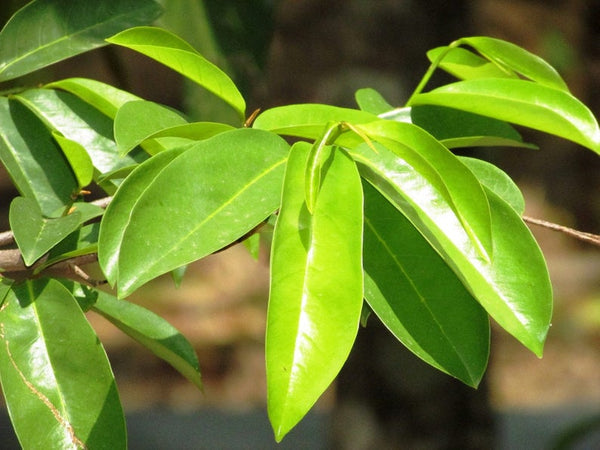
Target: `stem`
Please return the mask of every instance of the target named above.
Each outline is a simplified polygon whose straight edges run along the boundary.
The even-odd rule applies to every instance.
[[[582,241],[589,243],[596,246],[600,246],[600,235],[580,231],[564,226],[543,220],[539,219],[532,218],[527,216],[523,216],[522,218],[524,222],[535,225],[550,229],[554,231],[558,231],[568,235]]]
[[[410,106],[414,98],[421,93],[437,68],[445,56],[453,49],[461,45],[463,40],[459,39],[459,40],[454,41],[446,47],[445,51],[444,51],[432,62],[421,80],[404,106]]]

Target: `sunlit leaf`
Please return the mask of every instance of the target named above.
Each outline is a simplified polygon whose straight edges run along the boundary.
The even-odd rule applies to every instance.
[[[144,283],[155,277],[214,252],[241,237],[268,217],[279,206],[281,185],[288,146],[284,140],[273,134],[251,129],[239,129],[219,134],[193,145],[165,165],[152,162],[166,152],[159,153],[146,164],[142,164],[123,182],[105,213],[101,227],[99,245],[99,259],[108,280],[117,283],[119,296],[125,296]]]
[[[86,51],[105,45],[104,39],[122,30],[135,26],[149,23],[160,14],[161,8],[156,2],[149,0],[104,0],[100,3],[83,0],[37,0],[31,2],[19,11],[9,20],[0,33],[0,81],[9,80]]]
[[[587,107],[567,92],[524,80],[506,79],[477,79],[449,84],[417,96],[413,97],[413,105],[436,105],[454,108],[490,117],[535,129],[571,140],[600,154],[600,131],[596,119]]]
[[[448,49],[448,46],[434,48],[427,52],[427,56],[431,63],[436,61],[444,54],[443,58],[439,63],[439,67],[454,76],[460,79],[493,78],[516,78],[519,76],[508,68],[501,66],[501,67],[478,55],[466,49],[458,47]]]
[[[409,349],[426,362],[472,386],[478,385],[487,365],[490,332],[487,314],[443,260],[402,214],[372,187],[365,183],[365,226],[364,249],[365,297],[372,309],[391,332]]]
[[[85,149],[78,143],[64,137],[58,133],[53,132],[52,135],[61,148],[71,167],[76,177],[79,187],[82,188],[86,186],[92,182],[94,171],[94,169],[92,161]]]
[[[223,71],[203,57],[192,47],[180,38],[163,29],[152,27],[136,27],[122,32],[106,40],[113,44],[124,46],[148,56],[178,72],[202,86],[229,104],[238,112],[239,116],[243,119],[245,114],[245,100],[231,79]]]
[[[197,387],[202,389],[202,384],[198,360],[192,346],[184,336],[164,319],[150,311],[142,307],[127,301],[120,300],[101,291],[91,309],[101,315],[129,336],[141,344],[157,356],[166,361]]]
[[[371,88],[364,88],[356,91],[355,95],[355,99],[360,109],[367,112],[378,115],[394,109],[394,107],[387,102],[379,92]]]
[[[348,356],[357,332],[361,315],[363,290],[362,263],[362,193],[360,179],[354,163],[342,150],[325,147],[329,153],[320,191],[312,216],[307,211],[303,186],[306,160],[311,145],[307,143],[296,143],[292,149],[287,167],[281,208],[274,233],[271,266],[272,270],[266,339],[268,410],[277,441],[281,440],[303,417],[333,380]]]
[[[0,374],[3,390],[11,420],[22,447],[27,449],[58,448],[126,448],[126,432],[122,409],[110,366],[101,344],[73,296],[65,287],[55,280],[36,280],[14,285],[6,297],[0,315]]]

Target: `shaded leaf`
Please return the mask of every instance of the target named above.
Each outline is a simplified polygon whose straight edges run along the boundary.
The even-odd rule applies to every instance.
[[[71,293],[56,280],[36,280],[14,285],[6,298],[0,314],[0,375],[4,394],[13,426],[23,448],[126,448],[126,432],[122,409],[111,369],[105,353],[97,337]]]
[[[149,23],[160,14],[161,8],[156,2],[149,0],[104,0],[100,4],[83,0],[36,0],[23,7],[9,20],[0,33],[0,81],[9,80],[36,70],[59,61],[107,44],[104,39],[122,30],[138,25]]]
[[[11,201],[9,216],[10,226],[13,231],[16,242],[21,252],[25,264],[29,266],[51,249],[55,245],[81,225],[81,217],[77,212],[58,218],[45,218],[36,202],[32,199],[21,197],[16,197]]]
[[[58,133],[53,132],[52,135],[61,148],[71,167],[75,175],[80,189],[88,185],[92,182],[94,171],[93,164],[88,154],[80,144],[64,137]]]
[[[182,334],[165,320],[147,309],[132,303],[118,299],[99,290],[97,298],[91,309],[96,312],[112,323],[126,334],[141,344],[157,356],[167,362],[197,387],[202,389],[202,384],[198,360],[192,346]]]
[[[355,94],[355,99],[360,109],[367,112],[378,115],[394,109],[394,107],[387,102],[379,92],[371,88],[364,88],[356,91]]]
[[[259,130],[239,129],[219,134],[193,145],[165,165],[151,162],[167,152],[160,153],[134,171],[123,183],[105,213],[101,227],[99,245],[99,260],[109,282],[117,282],[119,295],[125,296],[150,279],[207,255],[238,239],[268,217],[279,206],[281,183],[288,146],[279,136]]]
[[[107,39],[110,43],[126,47],[143,54],[180,73],[208,90],[232,106],[238,113],[242,120],[245,114],[245,100],[231,79],[223,71],[200,55],[194,48],[177,36],[163,29],[152,27],[137,27],[129,29]]]
[[[395,208],[372,187],[365,183],[365,226],[364,249],[365,297],[372,309],[386,326],[403,344],[424,361],[474,387],[478,386],[487,365],[490,332],[487,314],[438,254],[401,213]]]
[[[424,104],[450,107],[529,127],[573,141],[600,154],[600,131],[596,119],[587,107],[567,92],[523,80],[505,79],[478,79],[453,83],[413,97],[413,105],[420,105]]]
[[[303,417],[333,380],[348,356],[357,332],[362,310],[363,281],[361,260],[362,252],[362,193],[360,179],[354,163],[342,150],[325,147],[329,153],[321,187],[313,215],[307,211],[303,186],[306,160],[311,144],[297,143],[292,148],[287,166],[281,208],[274,232],[271,266],[272,270],[266,339],[268,411],[277,442],[281,440]]]
[[[124,157],[120,156],[113,138],[113,124],[109,118],[90,105],[74,95],[67,92],[45,89],[31,89],[14,97],[29,108],[45,122],[49,128],[60,133],[66,138],[76,142],[85,148],[98,172],[103,173],[134,164],[146,158],[144,153],[131,154]]]
[[[466,49],[458,47],[451,48],[444,46],[432,49],[427,52],[427,57],[432,63],[438,60],[444,53],[443,58],[439,63],[439,67],[457,78],[466,80],[480,78],[518,78],[518,75],[508,68],[503,66],[499,66],[480,56]]]
[[[78,189],[77,181],[69,165],[48,131],[36,117],[20,103],[11,101],[4,97],[0,97],[0,122],[2,126],[0,130],[0,157],[17,189],[25,197],[35,199],[45,216],[51,216],[57,210],[63,208],[72,201],[71,196]]]

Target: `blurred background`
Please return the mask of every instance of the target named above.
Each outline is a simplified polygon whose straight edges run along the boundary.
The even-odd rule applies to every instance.
[[[535,357],[504,332],[494,327],[490,365],[481,387],[476,391],[430,368],[400,346],[373,318],[361,331],[351,357],[336,382],[307,417],[278,447],[274,442],[265,411],[264,334],[268,281],[268,247],[255,262],[241,245],[193,264],[178,290],[167,276],[141,289],[130,299],[166,317],[192,342],[197,350],[206,390],[202,394],[170,368],[99,317],[90,315],[110,358],[127,415],[131,449],[489,449],[600,448],[600,250],[551,231],[533,228],[550,268],[555,294],[555,313],[543,360]],[[575,94],[600,117],[600,3],[596,0],[473,0],[469,1],[363,0],[161,0],[166,12],[157,23],[177,33],[234,77],[246,97],[249,112],[289,103],[318,102],[352,107],[356,88],[375,87],[393,104],[402,105],[428,67],[425,51],[463,36],[486,35],[506,39],[541,55],[559,70]],[[525,138],[539,145],[541,150],[503,149],[471,150],[469,155],[487,159],[508,171],[525,193],[528,215],[600,234],[600,157],[567,141],[522,130]],[[235,121],[226,107],[173,72],[127,50],[107,47],[65,62],[17,81],[23,86],[74,76],[90,77],[114,84],[147,99],[182,109],[194,120]],[[0,172],[2,230],[8,229],[6,208],[15,193],[5,172]],[[18,448],[7,422],[1,428],[0,448]],[[1,24],[26,1],[2,0]],[[437,83],[450,80],[439,76]]]

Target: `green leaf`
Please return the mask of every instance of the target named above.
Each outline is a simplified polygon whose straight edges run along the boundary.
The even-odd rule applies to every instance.
[[[377,116],[367,112],[351,109],[319,104],[300,104],[273,108],[265,111],[258,116],[253,124],[253,128],[268,130],[279,134],[306,138],[311,139],[317,139],[322,136],[324,127],[331,122],[347,122],[352,124],[356,124],[370,122],[377,120]]]
[[[237,111],[242,120],[245,115],[245,100],[229,76],[203,57],[192,47],[180,38],[165,30],[153,27],[138,27],[129,29],[107,39],[111,43],[129,48],[145,55],[180,73],[205,88],[230,105]]]
[[[64,207],[72,201],[71,196],[77,189],[77,181],[69,165],[48,131],[38,119],[26,108],[18,102],[11,101],[4,97],[0,97],[0,158],[16,187],[23,196],[35,199],[45,215],[50,216],[57,210]]]
[[[234,127],[223,123],[205,122],[195,122],[166,128],[149,135],[147,139],[143,143],[144,150],[152,155],[168,149],[193,144],[194,141],[203,140],[223,132],[233,130]]]
[[[466,289],[444,261],[403,215],[372,187],[364,183],[365,199],[364,265],[365,275],[365,297],[372,309],[391,332],[409,349],[429,364],[459,379],[470,386],[476,387],[480,381],[487,365],[490,333],[488,315]]]
[[[120,248],[126,228],[130,222],[131,216],[127,211],[132,212],[145,190],[169,163],[183,152],[185,148],[179,148],[165,151],[151,158],[143,164],[135,168],[123,182],[120,187],[118,201],[120,212],[113,213],[110,204],[105,213],[102,222],[102,228],[106,231],[102,231],[99,240],[98,259],[108,283],[115,286],[118,276],[118,262]],[[114,197],[111,203],[115,203]]]
[[[492,62],[497,64],[501,67],[505,67],[525,77],[542,85],[568,92],[569,90],[565,82],[554,68],[541,58],[516,45],[506,41],[494,38],[478,36],[459,39],[459,42],[464,43],[472,47]]]
[[[420,128],[410,124],[384,120],[356,126],[368,136],[384,145],[409,164],[426,179],[442,195],[460,220],[471,239],[476,249],[487,259],[492,257],[490,212],[487,198],[480,183],[465,165],[454,155],[434,138]]]
[[[64,137],[57,132],[53,132],[52,134],[55,140],[61,148],[71,167],[74,173],[78,183],[79,189],[83,188],[91,183],[93,178],[94,170],[92,161],[85,149],[78,143]]]
[[[144,346],[157,356],[167,362],[197,387],[202,389],[202,384],[198,361],[192,346],[182,334],[165,320],[147,309],[132,303],[118,299],[106,293],[99,291],[98,297],[91,309],[96,312],[112,323],[126,334]]]
[[[51,249],[55,245],[80,226],[81,222],[80,214],[76,212],[62,217],[51,219],[44,218],[38,204],[32,199],[21,197],[16,197],[11,201],[9,216],[10,226],[13,231],[16,242],[21,252],[25,264],[29,266]]]
[[[513,208],[486,188],[486,193],[490,206],[493,255],[491,262],[481,257],[461,223],[443,197],[411,167],[384,147],[378,146],[378,154],[364,144],[350,151],[351,155],[357,162],[362,175],[398,209],[403,213],[444,259],[474,296],[498,323],[537,355],[541,355],[551,316],[552,304],[551,285],[543,256],[530,232]]]
[[[118,111],[114,120],[114,135],[120,155],[124,155],[155,133],[170,127],[187,124],[187,120],[180,114],[171,109],[153,102],[147,101],[135,101],[124,104]]]
[[[121,90],[107,84],[95,80],[83,78],[71,78],[46,84],[44,87],[48,89],[56,89],[63,90],[75,95],[101,112],[110,118],[114,119],[119,108],[127,102],[141,100],[140,98],[126,91]]]
[[[323,176],[322,184],[313,215],[308,213],[304,192],[304,172],[310,144],[301,142],[293,145],[287,166],[281,208],[274,232],[271,266],[271,281],[266,338],[266,348],[268,411],[277,442],[281,440],[301,419],[335,378],[348,356],[357,332],[361,315],[363,289],[362,258],[362,189],[357,170],[351,159],[339,148],[325,147],[329,154]]]
[[[538,148],[532,144],[524,143],[520,134],[510,125],[503,121],[451,108],[429,105],[423,105],[393,110],[379,117],[389,120],[412,123],[424,129],[431,134],[448,148],[475,146],[504,146],[530,148]]]
[[[60,133],[66,138],[79,143],[88,153],[95,167],[99,173],[103,173],[134,164],[147,157],[144,153],[133,154],[121,157],[118,152],[113,137],[112,122],[109,118],[87,103],[70,93],[48,89],[31,89],[14,97],[27,106],[53,130]]]
[[[355,95],[355,99],[360,109],[367,112],[378,115],[394,109],[394,107],[387,102],[379,92],[371,88],[364,88],[356,91]]]
[[[413,105],[438,105],[462,110],[525,126],[568,139],[600,154],[600,131],[596,119],[587,107],[567,92],[534,83],[530,81],[509,79],[479,79],[453,83],[413,97]]]
[[[79,256],[97,252],[97,243],[99,231],[99,223],[94,223],[81,227],[69,235],[50,250],[47,260],[37,268],[38,272],[60,261]]]
[[[480,159],[465,157],[460,157],[460,159],[472,172],[485,187],[492,191],[508,204],[520,215],[524,214],[525,206],[525,202],[521,191],[511,178],[506,173],[496,166]]]
[[[126,432],[123,414],[117,390],[108,360],[100,342],[71,293],[56,280],[37,280],[15,285],[7,296],[0,314],[0,375],[4,394],[13,426],[23,448],[126,448]]]
[[[433,63],[444,54],[442,59],[439,63],[439,67],[457,78],[466,80],[480,78],[518,78],[518,75],[511,70],[503,66],[499,66],[466,49],[458,47],[451,48],[444,46],[427,51],[427,58]]]
[[[20,10],[9,20],[0,33],[0,81],[12,79],[73,56],[107,44],[104,39],[122,30],[138,25],[149,23],[160,14],[161,8],[156,2],[148,0],[105,0],[100,4],[83,0],[37,0],[30,3]]]
[[[99,245],[99,261],[110,283],[117,281],[119,296],[125,296],[150,279],[214,252],[244,235],[275,211],[279,205],[281,184],[288,147],[284,140],[270,133],[249,129],[238,129],[217,135],[193,145],[165,165],[162,158],[159,163],[151,162],[167,152],[159,153],[146,164],[142,164],[123,182],[105,213],[101,227]]]

